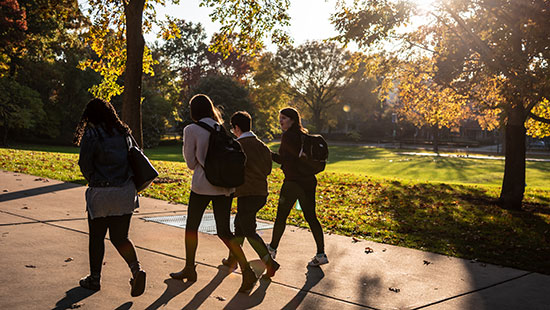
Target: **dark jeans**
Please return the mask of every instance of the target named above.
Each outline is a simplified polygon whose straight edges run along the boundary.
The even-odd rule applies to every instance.
[[[217,235],[229,249],[241,266],[242,270],[246,269],[248,263],[240,245],[237,243],[233,234],[230,230],[230,217],[232,197],[221,195],[217,196],[209,195],[201,195],[191,191],[189,201],[185,235],[186,257],[186,266],[193,266],[195,263],[195,257],[198,244],[198,231],[203,215],[208,204],[212,201],[213,208],[216,225]]]
[[[247,239],[253,248],[262,260],[268,255],[268,251],[266,245],[260,235],[257,234],[256,229],[256,213],[266,204],[267,196],[246,196],[237,198],[237,213],[234,221],[235,229],[235,236],[238,244],[242,245],[245,237]]]
[[[89,239],[89,251],[90,271],[92,275],[100,275],[103,262],[105,247],[104,240],[108,229],[111,242],[129,266],[137,263],[137,257],[135,249],[128,237],[128,233],[132,214],[126,214],[128,215],[101,217],[102,218],[91,219],[88,215]]]
[[[318,254],[324,253],[324,238],[322,228],[316,216],[316,207],[315,196],[317,181],[315,177],[299,181],[284,181],[280,191],[279,203],[270,246],[275,249],[277,248],[286,226],[286,221],[295,202],[299,200],[301,208],[315,240]]]

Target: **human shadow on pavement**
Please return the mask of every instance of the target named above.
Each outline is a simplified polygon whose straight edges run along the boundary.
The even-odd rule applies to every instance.
[[[188,304],[183,307],[182,310],[193,309],[198,309],[204,302],[214,291],[230,273],[229,269],[221,264],[218,268],[218,272],[206,286],[196,293],[192,300],[188,302]]]
[[[57,302],[55,308],[52,310],[73,309],[78,308],[80,305],[74,305],[81,301],[96,293],[96,291],[89,290],[78,286],[66,291],[65,296]]]
[[[132,305],[133,307],[133,302],[127,302],[114,309],[115,310],[127,310],[131,309]]]
[[[314,267],[308,266],[307,268],[308,270],[306,274],[306,281],[303,286],[299,291],[286,305],[281,308],[284,310],[288,310],[297,309],[311,289],[320,282],[320,280],[324,278],[325,275],[323,271],[320,267]]]
[[[29,189],[13,192],[2,194],[0,196],[0,202],[4,202],[23,198],[40,195],[52,192],[81,187],[81,185],[70,183],[62,183],[60,184],[56,184],[35,188]]]
[[[229,302],[224,308],[226,310],[249,309],[261,304],[265,298],[267,289],[271,283],[271,279],[266,279],[262,278],[259,280],[260,286],[250,295],[243,294],[238,292]]]
[[[167,286],[165,290],[162,295],[157,298],[153,303],[146,308],[146,310],[154,310],[167,305],[169,301],[186,290],[195,283],[193,282],[184,282],[180,280],[172,279],[166,279],[164,282]]]

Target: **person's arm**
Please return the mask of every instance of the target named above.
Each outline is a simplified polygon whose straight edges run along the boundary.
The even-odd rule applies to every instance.
[[[97,137],[91,129],[87,129],[82,138],[80,146],[80,151],[78,163],[81,171],[85,179],[89,182],[94,171],[93,164],[93,158],[96,142],[97,144]]]
[[[264,144],[262,142],[263,148],[263,156],[262,160],[263,162],[262,167],[264,175],[268,175],[271,173],[272,169],[272,153],[268,147]]]
[[[289,161],[298,160],[301,147],[301,138],[300,133],[292,132],[285,132],[282,136],[280,145],[279,150],[279,155],[283,163]]]
[[[198,163],[198,161],[196,157],[197,143],[196,137],[192,133],[191,125],[184,128],[183,141],[183,155],[187,165],[189,169],[194,170]]]
[[[272,162],[273,161],[277,163],[280,164],[282,163],[281,158],[281,157],[278,153],[271,151],[270,150]]]

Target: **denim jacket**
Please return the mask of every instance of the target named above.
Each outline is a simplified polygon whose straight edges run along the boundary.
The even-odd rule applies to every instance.
[[[128,161],[128,149],[125,136],[115,129],[113,135],[109,135],[105,130],[102,125],[97,126],[89,126],[86,130],[81,140],[80,153],[78,164],[83,175],[88,182],[90,187],[98,187],[121,186],[126,183],[133,174]]]

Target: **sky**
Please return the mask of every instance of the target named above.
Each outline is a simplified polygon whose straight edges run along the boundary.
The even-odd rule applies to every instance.
[[[291,6],[289,12],[291,19],[291,25],[287,30],[293,39],[295,44],[298,45],[310,40],[319,40],[331,37],[337,34],[329,20],[330,16],[335,10],[336,0],[291,0]],[[181,0],[179,5],[169,5],[157,8],[157,17],[162,18],[168,15],[189,21],[201,23],[209,36],[219,30],[219,24],[213,23],[208,15],[211,11],[209,8],[199,7],[200,0]],[[147,35],[146,40],[151,41],[155,41],[155,35]]]

